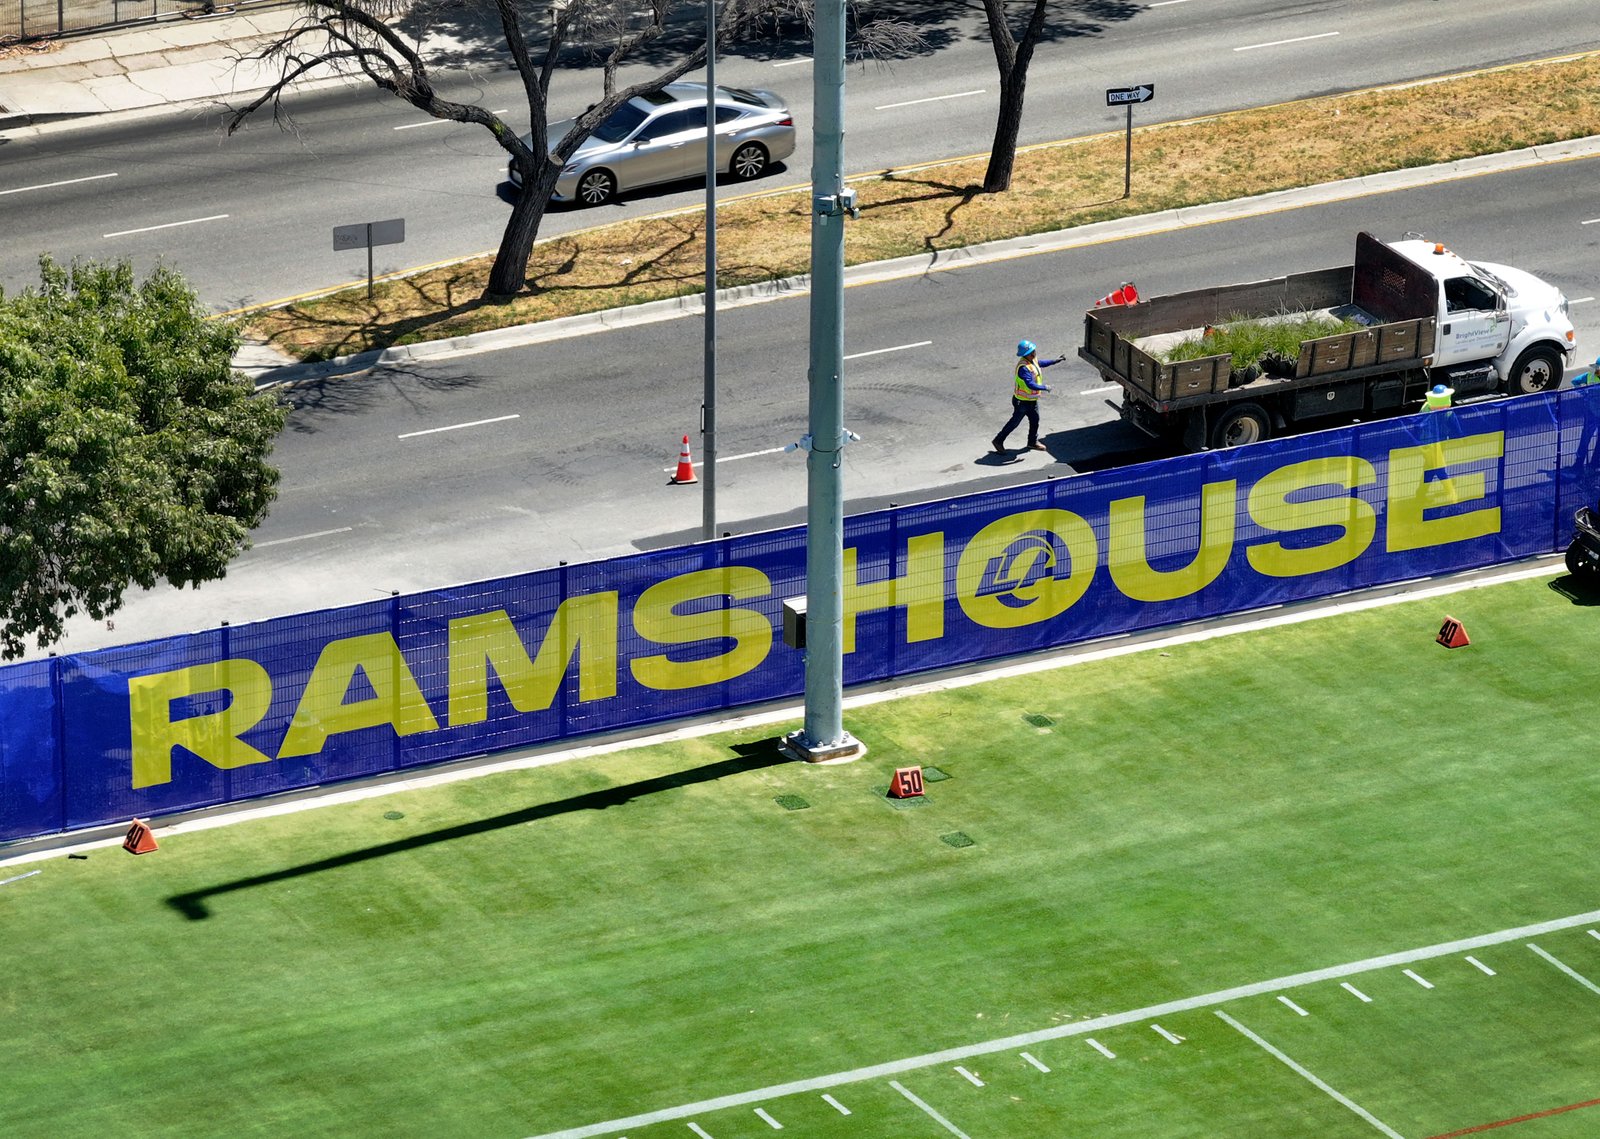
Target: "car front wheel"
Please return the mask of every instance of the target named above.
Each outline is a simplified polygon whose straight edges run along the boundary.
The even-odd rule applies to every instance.
[[[607,170],[598,167],[582,174],[577,182],[575,197],[584,206],[597,206],[611,202],[617,195],[617,185],[615,177]]]
[[[729,173],[737,180],[748,180],[756,178],[766,171],[770,163],[768,152],[761,144],[753,142],[741,144],[735,151],[730,162]]]

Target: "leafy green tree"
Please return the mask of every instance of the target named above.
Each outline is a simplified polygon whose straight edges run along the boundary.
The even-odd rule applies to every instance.
[[[45,646],[63,637],[66,620],[82,612],[101,620],[121,607],[128,586],[152,587],[163,579],[180,587],[222,577],[275,497],[279,474],[266,461],[286,414],[275,397],[260,394],[230,367],[239,336],[231,325],[208,317],[179,273],[160,267],[138,284],[128,262],[60,264],[41,257],[41,286],[0,301],[0,658],[20,657],[30,636]]]

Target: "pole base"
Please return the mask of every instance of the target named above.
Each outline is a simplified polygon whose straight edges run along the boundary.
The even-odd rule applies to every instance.
[[[782,749],[786,754],[809,763],[822,764],[838,764],[852,761],[865,756],[867,749],[865,744],[846,733],[839,740],[823,743],[818,743],[807,740],[804,731],[800,730],[791,733],[784,737]]]

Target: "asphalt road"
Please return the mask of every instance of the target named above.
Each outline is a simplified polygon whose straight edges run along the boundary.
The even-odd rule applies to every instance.
[[[700,320],[680,319],[517,349],[477,354],[298,385],[290,394],[296,408],[275,455],[285,474],[281,499],[227,579],[186,594],[165,589],[133,600],[111,629],[79,622],[66,648],[82,648],[328,606],[690,541],[700,535],[700,487],[668,485],[682,434],[697,438],[703,344]],[[1414,229],[1445,240],[1466,256],[1525,267],[1560,285],[1572,300],[1581,354],[1600,347],[1600,283],[1594,194],[1600,159],[1455,181],[853,288],[846,295],[846,421],[863,438],[845,451],[849,511],[1045,479],[1155,455],[1103,402],[1113,390],[1075,359],[1046,373],[1056,390],[1043,408],[1047,452],[1004,460],[988,453],[988,441],[1007,413],[1011,351],[1020,335],[1036,339],[1045,355],[1075,355],[1082,310],[1119,281],[1133,277],[1151,295],[1348,262],[1359,228],[1392,238]],[[719,313],[719,519],[724,530],[745,533],[801,521],[805,492],[804,459],[779,449],[805,432],[807,303],[795,297]]]
[[[224,136],[217,112],[197,108],[64,130],[0,132],[0,286],[11,292],[37,281],[37,256],[131,258],[142,273],[161,258],[183,271],[213,309],[230,310],[365,277],[362,253],[332,251],[333,226],[398,217],[406,220],[406,243],[378,249],[376,271],[386,272],[493,249],[510,209],[501,193],[505,159],[486,131],[433,120],[369,86],[312,91],[289,101],[299,133],[283,133],[263,116],[241,135]],[[1024,144],[1123,128],[1124,111],[1105,107],[1105,89],[1153,82],[1156,99],[1136,109],[1135,123],[1156,122],[1594,47],[1599,43],[1589,0],[1452,0],[1304,0],[1168,0],[1148,4],[1098,5],[1100,16],[1063,14],[1032,61],[1021,140]],[[847,169],[862,172],[988,151],[999,89],[994,60],[976,5],[905,2],[874,7],[901,12],[925,32],[929,48],[913,60],[852,65],[847,82]],[[808,183],[810,70],[806,44],[771,42],[733,54],[718,64],[721,83],[776,88],[794,105],[803,137],[795,158],[754,187],[764,189]],[[462,49],[443,88],[453,97],[472,98],[518,122],[519,87],[493,43],[472,29],[454,28]],[[704,192],[690,184],[643,193],[606,210],[553,210],[543,231],[548,234],[700,202]],[[564,70],[558,75],[552,105],[560,115],[576,111],[593,98],[596,73]]]

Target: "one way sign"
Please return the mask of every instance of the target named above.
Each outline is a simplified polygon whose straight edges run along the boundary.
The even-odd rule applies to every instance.
[[[1134,87],[1107,89],[1106,94],[1106,105],[1111,106],[1149,102],[1154,97],[1154,84],[1142,84]]]

